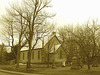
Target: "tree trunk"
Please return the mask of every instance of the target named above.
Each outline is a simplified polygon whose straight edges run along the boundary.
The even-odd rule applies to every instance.
[[[20,56],[20,46],[18,46],[17,53],[17,59],[16,57],[17,61],[16,68],[17,70],[19,68],[19,64]]]
[[[88,57],[88,64],[87,62],[88,69],[89,71],[91,67],[90,66],[90,61]]]
[[[47,61],[48,59],[47,64],[47,68],[49,68],[49,51],[48,54]]]
[[[49,54],[50,43],[48,43],[48,47],[47,50],[48,48],[47,52],[48,50],[47,55],[47,68],[49,68],[49,59],[50,61],[49,57],[50,59]],[[49,41],[49,36],[48,39]]]
[[[20,55],[21,43],[21,34],[19,38],[19,43],[17,47],[17,55],[16,59],[17,59],[16,69],[20,67],[19,66]]]
[[[29,48],[28,57],[27,68],[30,68],[31,66],[31,43],[29,41]]]
[[[29,43],[29,47],[28,56],[27,67],[28,68],[26,69],[31,68],[31,52],[32,40],[32,35],[30,35]]]
[[[88,70],[90,70],[90,64],[88,64]]]

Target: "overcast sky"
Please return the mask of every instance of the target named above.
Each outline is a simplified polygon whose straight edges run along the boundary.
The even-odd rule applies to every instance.
[[[79,22],[82,23],[90,18],[97,18],[98,17],[99,19],[100,15],[100,0],[53,0],[53,4],[54,8],[53,8],[55,11],[57,15],[56,16],[56,20],[58,24],[63,25],[69,23],[77,24],[75,23]]]
[[[51,3],[53,6],[54,7],[50,10],[55,13],[56,13],[56,15],[53,20],[54,20],[54,22],[57,26],[61,26],[71,23],[69,24],[74,24],[74,25],[78,23],[78,22],[81,23],[82,23],[90,18],[99,18],[100,16],[100,0],[52,0],[52,3]],[[7,8],[10,2],[11,3],[13,1],[17,1],[15,0],[0,0],[0,15],[1,15],[5,13],[5,8]],[[20,1],[22,0],[17,0]],[[0,27],[1,29],[1,25]]]
[[[82,23],[90,18],[93,18],[100,17],[100,0],[52,0],[52,3],[50,3],[54,6],[53,7],[51,10],[55,13],[56,13],[56,18],[55,16],[54,21],[57,25],[61,25],[61,26],[69,23],[73,24],[71,23],[76,24],[78,22]],[[15,0],[0,0],[0,15],[5,13],[5,7],[8,7],[8,4],[12,2],[13,1],[17,1]],[[19,1],[21,0],[17,0]]]

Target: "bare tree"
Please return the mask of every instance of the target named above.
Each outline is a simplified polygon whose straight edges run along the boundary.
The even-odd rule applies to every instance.
[[[67,63],[70,63],[73,56],[77,55],[79,52],[78,47],[76,46],[79,46],[75,43],[74,39],[75,41],[75,37],[69,32],[70,31],[74,32],[72,31],[74,30],[72,25],[67,25],[69,26],[65,26],[58,29],[59,34],[61,39],[62,39],[62,44],[64,49],[66,53],[67,61]],[[69,31],[66,30],[66,28],[69,30]]]
[[[4,28],[2,32],[3,36],[5,36],[7,41],[8,41],[10,48],[11,46],[11,50],[14,54],[15,59],[16,58],[16,54],[14,50],[13,51],[14,43],[14,39],[15,31],[14,24],[14,20],[12,16],[8,16],[8,15],[7,13],[5,17],[3,14],[2,19],[3,20],[1,20],[3,25],[5,29]]]
[[[8,11],[8,13],[12,18],[13,16],[13,20],[15,21],[13,21],[15,25],[15,28],[19,37],[18,40],[18,49],[17,54],[18,52],[17,57],[17,68],[19,63],[19,59],[20,51],[21,47],[27,43],[28,40],[29,49],[28,56],[29,57],[28,60],[28,68],[30,68],[31,54],[31,50],[35,48],[34,47],[36,44],[39,38],[39,37],[43,37],[45,34],[46,32],[46,34],[50,32],[50,30],[46,28],[43,28],[47,26],[47,24],[46,24],[48,20],[48,18],[51,18],[55,15],[53,14],[49,14],[49,13],[45,11],[48,7],[52,7],[51,6],[50,4],[51,0],[30,0],[26,1],[28,0],[22,0],[24,1],[20,4],[16,4],[16,3],[11,4],[11,8],[6,10]],[[36,42],[33,46],[32,44],[32,40],[35,39],[36,37]],[[26,40],[23,44],[23,40],[25,40],[25,37],[27,41]],[[41,26],[42,28],[42,33],[41,30]],[[13,40],[12,43],[13,45]],[[22,43],[22,46],[21,45]]]
[[[72,39],[69,39],[69,41],[72,42],[76,43],[79,47],[80,51],[79,52],[81,53],[80,56],[88,58],[85,60],[87,61],[88,69],[90,69],[91,62],[95,59],[94,58],[98,53],[99,49],[98,48],[98,43],[100,42],[97,41],[99,38],[100,25],[99,25],[98,21],[92,20],[94,21],[88,21],[84,24],[80,26],[77,26],[73,29],[68,28],[70,27],[66,27],[65,30],[70,34],[71,34]],[[65,37],[67,39],[69,38]],[[67,41],[66,41],[67,43],[69,42]]]
[[[10,6],[12,7],[7,9],[7,14],[9,15],[3,16],[3,19],[2,20],[5,25],[5,28],[8,28],[5,32],[9,34],[7,35],[6,33],[5,36],[9,39],[10,39],[10,35],[12,39],[10,40],[12,40],[12,44],[11,46],[12,48],[11,49],[12,53],[17,46],[17,56],[15,52],[14,52],[16,60],[17,60],[17,63],[16,68],[20,67],[19,66],[19,63],[20,51],[23,46],[26,46],[24,45],[28,42],[26,40],[25,42],[24,34],[26,30],[27,26],[24,24],[26,24],[26,20],[25,22],[24,18],[21,18],[23,17],[19,15],[16,11],[16,10],[12,8],[16,7],[17,10],[19,10],[21,15],[23,14],[22,10],[20,6],[18,6],[11,4],[14,6]],[[17,39],[18,40],[17,44],[14,44],[14,39]],[[7,41],[11,42],[9,40]],[[8,32],[11,31],[10,33]],[[2,33],[4,34],[4,32]],[[16,40],[15,41],[16,43]]]
[[[28,35],[29,37],[28,42],[29,46],[29,50],[28,54],[29,52],[28,57],[29,57],[28,60],[28,67],[30,68],[31,54],[32,44],[32,40],[34,36],[34,32],[35,30],[34,29],[38,26],[43,25],[43,23],[47,20],[45,19],[50,18],[54,16],[54,15],[49,14],[45,11],[44,10],[49,7],[51,7],[50,4],[51,1],[49,0],[32,0],[26,1],[27,0],[24,1],[26,5],[25,8],[26,6],[28,11],[29,10],[28,7],[30,7],[30,9],[34,10],[30,12],[32,13],[27,14],[29,15],[28,24],[28,30],[29,28]]]

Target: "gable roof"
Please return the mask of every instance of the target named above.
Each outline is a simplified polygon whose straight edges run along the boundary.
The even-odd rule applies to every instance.
[[[55,49],[53,49],[53,46],[50,50],[49,53],[53,53],[58,50],[58,49],[61,45],[62,44],[57,44],[56,46],[55,44]]]
[[[55,37],[61,45],[61,41],[62,41],[60,37],[58,36],[60,35],[55,34],[57,35],[53,35],[49,34],[51,35],[46,36],[43,38],[38,40],[36,45],[35,45],[34,49],[43,48],[42,46],[45,46],[47,44]],[[43,44],[44,45],[42,45],[42,44]]]
[[[58,37],[60,36],[56,34],[54,35],[51,34],[47,36],[46,35],[43,39],[42,37],[42,41],[41,39],[38,40],[36,45],[35,45],[34,49],[38,49],[43,48],[43,45],[42,45],[44,41],[44,46],[50,42],[53,38],[54,37],[58,40],[59,44],[55,45],[55,50],[57,50],[61,45],[61,41],[62,41],[60,37]],[[30,49],[27,47],[24,47],[20,50],[23,51]],[[33,43],[33,45],[35,41],[36,42],[34,39]],[[49,52],[52,53],[54,51]]]

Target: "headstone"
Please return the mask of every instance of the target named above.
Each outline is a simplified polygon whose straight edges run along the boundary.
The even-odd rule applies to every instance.
[[[81,68],[83,67],[82,59],[79,57],[77,60],[78,67]]]
[[[64,60],[62,63],[63,68],[64,67],[66,66],[66,65]]]
[[[74,70],[79,69],[77,61],[77,57],[73,57],[72,60],[72,64],[71,69]]]
[[[92,67],[98,67],[98,64],[97,57],[94,57],[94,58],[93,62]]]

